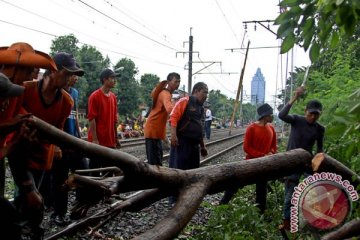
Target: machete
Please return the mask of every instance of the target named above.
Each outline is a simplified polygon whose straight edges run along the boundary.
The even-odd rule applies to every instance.
[[[303,81],[301,85],[303,88],[305,86],[307,79],[310,66],[308,67],[307,67],[304,77]]]

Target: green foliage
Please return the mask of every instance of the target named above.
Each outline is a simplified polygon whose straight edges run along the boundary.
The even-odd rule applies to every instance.
[[[359,150],[360,134],[359,128],[360,122],[359,106],[360,72],[360,63],[358,59],[353,58],[358,55],[360,48],[360,43],[355,40],[349,40],[340,44],[338,48],[329,50],[323,53],[310,69],[305,93],[292,109],[292,113],[296,113],[302,115],[307,101],[311,99],[318,99],[324,104],[324,111],[319,121],[324,124],[326,128],[325,139],[325,151],[333,157],[341,161],[347,166],[356,171],[360,171],[360,148]],[[305,69],[297,68],[294,73],[291,73],[293,78],[293,89],[301,85]],[[288,78],[286,87],[287,93],[287,102],[289,98],[291,85]]]
[[[75,87],[78,88],[79,94],[79,109],[87,109],[87,101],[91,93],[100,87],[101,83],[99,78],[101,71],[109,66],[110,62],[109,58],[104,58],[102,55],[95,47],[87,45],[83,45],[79,50],[76,55],[76,59],[77,61],[85,72],[84,76],[79,79]]]
[[[220,119],[225,119],[223,120],[230,118],[231,114],[233,110],[233,106],[228,98],[218,90],[211,90],[208,95],[208,100],[211,105],[212,113],[213,116]]]
[[[329,127],[328,134],[331,141],[329,142],[328,146],[328,150],[329,154],[335,158],[340,160],[349,167],[356,172],[360,172],[360,103],[360,87],[354,93],[349,96],[349,98],[342,102],[344,105],[335,111],[333,121],[330,122]]]
[[[248,124],[254,121],[255,121],[256,117],[256,112],[257,114],[256,108],[257,107],[249,103],[245,103],[247,104],[243,104],[242,108],[243,124]]]
[[[357,38],[358,35],[354,35],[356,27],[360,19],[360,6],[359,1],[345,0],[315,0],[311,1],[307,0],[282,0],[279,5],[284,11],[275,19],[275,24],[279,26],[277,33],[278,38],[284,39],[281,48],[281,53],[285,53],[291,49],[296,44],[302,46],[306,52],[310,46],[310,58],[312,62],[316,61],[320,55],[321,50],[331,48],[335,48],[342,40],[350,38]]]
[[[212,113],[217,119],[223,122],[230,119],[232,115],[235,100],[227,98],[226,95],[222,94],[219,90],[211,90],[208,96],[208,100],[211,105]],[[242,112],[240,112],[240,104],[238,104],[238,108],[236,112],[235,121],[238,119],[242,118],[242,122],[245,124],[254,121],[256,112],[256,107],[248,103],[247,104],[243,104],[242,108]]]
[[[360,45],[358,38],[360,31],[359,20],[360,6],[359,1],[334,0],[322,1],[306,1],[300,0],[296,2],[304,10],[299,14],[283,12],[276,20],[279,26],[278,37],[285,37],[291,33],[295,34],[294,44],[300,44],[306,50],[310,47],[310,57],[313,63],[309,75],[306,87],[306,92],[299,101],[292,109],[293,113],[303,114],[305,103],[311,99],[318,99],[325,105],[320,121],[326,127],[325,138],[325,152],[356,172],[360,172],[360,60]],[[292,74],[293,82],[292,87],[289,78],[286,84],[286,102],[290,94],[290,88],[294,89],[301,84],[305,69],[298,69]],[[359,217],[360,213],[359,203],[354,203],[352,218]],[[296,25],[286,24],[286,21],[294,21],[299,15],[303,19]],[[282,1],[280,5],[291,8],[295,7],[290,1]],[[286,35],[282,25],[286,25],[288,29]],[[280,97],[284,98],[284,94]]]
[[[140,97],[141,92],[140,91],[140,84],[135,80],[135,75],[138,71],[134,63],[131,59],[123,58],[116,64],[114,68],[125,67],[121,72],[121,76],[118,77],[118,82],[115,89],[112,91],[117,95],[118,99],[118,106],[119,114],[122,120],[124,120],[124,116],[128,115],[131,116],[134,114],[137,115],[140,111],[139,106],[141,102]]]
[[[280,239],[281,235],[278,229],[278,224],[282,223],[282,213],[281,208],[283,200],[283,192],[282,183],[278,182],[268,182],[272,190],[268,193],[267,209],[264,215],[259,214],[259,209],[254,205],[255,193],[255,185],[247,186],[240,190],[229,204],[216,207],[211,211],[211,215],[207,225],[205,228],[196,229],[196,227],[190,225],[185,231],[191,228],[195,231],[200,230],[193,239],[199,239],[203,240],[208,239],[256,239]]]
[[[159,83],[160,79],[157,75],[151,74],[143,74],[140,79],[141,87],[143,102],[145,105],[146,106],[150,107],[152,104],[152,100],[151,93],[155,86]]]
[[[78,50],[79,49],[77,45],[79,42],[77,38],[72,34],[70,34],[68,35],[60,36],[51,41],[53,42],[52,43],[50,47],[50,55],[53,56],[58,52],[66,52],[71,54],[76,55],[76,54]]]

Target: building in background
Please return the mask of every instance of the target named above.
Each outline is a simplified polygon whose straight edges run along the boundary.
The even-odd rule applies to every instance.
[[[265,79],[262,73],[260,68],[257,68],[257,70],[255,74],[252,79],[251,84],[251,104],[257,106],[265,103]]]

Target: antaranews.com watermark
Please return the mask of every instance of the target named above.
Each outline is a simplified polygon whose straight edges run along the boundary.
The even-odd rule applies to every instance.
[[[298,232],[300,220],[303,220],[312,227],[323,230],[333,228],[343,223],[350,212],[351,208],[351,201],[357,201],[359,197],[356,189],[352,186],[348,180],[342,180],[342,176],[329,172],[322,172],[306,177],[294,190],[291,201],[290,232]]]

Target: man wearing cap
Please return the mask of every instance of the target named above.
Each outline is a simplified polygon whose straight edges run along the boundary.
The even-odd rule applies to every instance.
[[[115,94],[110,90],[115,87],[117,74],[111,69],[108,68],[103,70],[100,74],[100,81],[102,85],[99,89],[95,90],[90,96],[88,100],[88,116],[89,124],[88,141],[107,147],[112,148],[119,148],[120,144],[118,140],[117,129],[118,114],[117,105],[117,99]],[[106,167],[106,164],[102,163],[100,159],[94,159],[90,159],[89,168],[95,168]]]
[[[62,148],[62,156],[61,160],[54,160],[53,166],[51,170],[52,179],[52,186],[50,190],[53,194],[52,199],[50,196],[50,204],[53,203],[54,212],[51,217],[55,224],[61,226],[66,225],[65,216],[67,212],[68,202],[68,190],[63,187],[64,184],[67,179],[69,174],[69,169],[73,172],[77,169],[82,169],[87,168],[87,164],[84,157],[82,153],[76,150],[67,148]],[[64,89],[70,95],[74,102],[74,104],[70,114],[67,118],[63,130],[76,138],[80,138],[80,130],[78,120],[78,100],[79,92],[74,86],[78,80],[79,76],[75,75],[72,75]]]
[[[293,104],[303,93],[305,89],[303,86],[297,88],[292,98],[279,113],[279,118],[285,122],[290,124],[291,128],[287,147],[287,151],[298,148],[301,148],[307,151],[311,154],[313,154],[313,147],[316,143],[317,148],[315,153],[319,153],[323,152],[323,144],[325,129],[322,125],[317,122],[322,112],[322,104],[317,100],[312,100],[307,103],[304,116],[296,115],[289,115],[289,112]],[[285,190],[284,213],[284,219],[283,223],[280,227],[288,230],[290,227],[290,218],[291,198],[294,191],[294,187],[298,185],[300,177],[303,173],[299,172],[285,178]]]
[[[180,74],[173,72],[168,74],[167,80],[160,82],[153,90],[151,94],[153,102],[151,111],[147,120],[145,124],[144,132],[146,148],[147,159],[149,164],[161,166],[163,157],[163,146],[162,142],[166,137],[166,125],[168,121],[169,116],[174,106],[172,102],[172,93],[179,87],[180,83]]]
[[[271,123],[273,120],[273,108],[268,104],[266,103],[261,105],[257,108],[258,120],[247,127],[244,139],[243,149],[246,154],[246,160],[251,159],[263,157],[269,155],[275,154],[277,150],[277,141],[276,134],[274,128]],[[256,183],[256,203],[260,209],[260,213],[263,214],[265,210],[266,206],[267,185],[267,181],[261,179],[259,175],[259,179]],[[224,196],[219,204],[224,204],[229,202],[233,195],[237,192],[237,188],[231,188],[225,192]]]
[[[56,65],[57,71],[53,71],[47,70],[46,75],[50,78],[45,85],[43,79],[39,81],[28,81],[24,82],[25,89],[24,94],[23,107],[24,111],[28,112],[50,124],[60,129],[63,129],[65,121],[69,115],[73,104],[71,97],[63,88],[65,87],[72,75],[82,76],[85,72],[76,66],[75,60],[71,54],[59,52],[53,58]],[[38,191],[42,182],[44,172],[50,170],[52,166],[53,160],[61,158],[61,152],[60,148],[52,144],[48,143],[46,139],[39,139],[38,143],[30,148],[26,146],[22,146],[13,154],[9,156],[10,164],[12,169],[15,182],[19,188],[19,193],[15,201],[20,201],[31,192]],[[40,238],[43,231],[40,226],[43,215],[42,201],[40,205],[32,206],[22,215],[27,216],[28,224],[35,235],[33,239]]]

